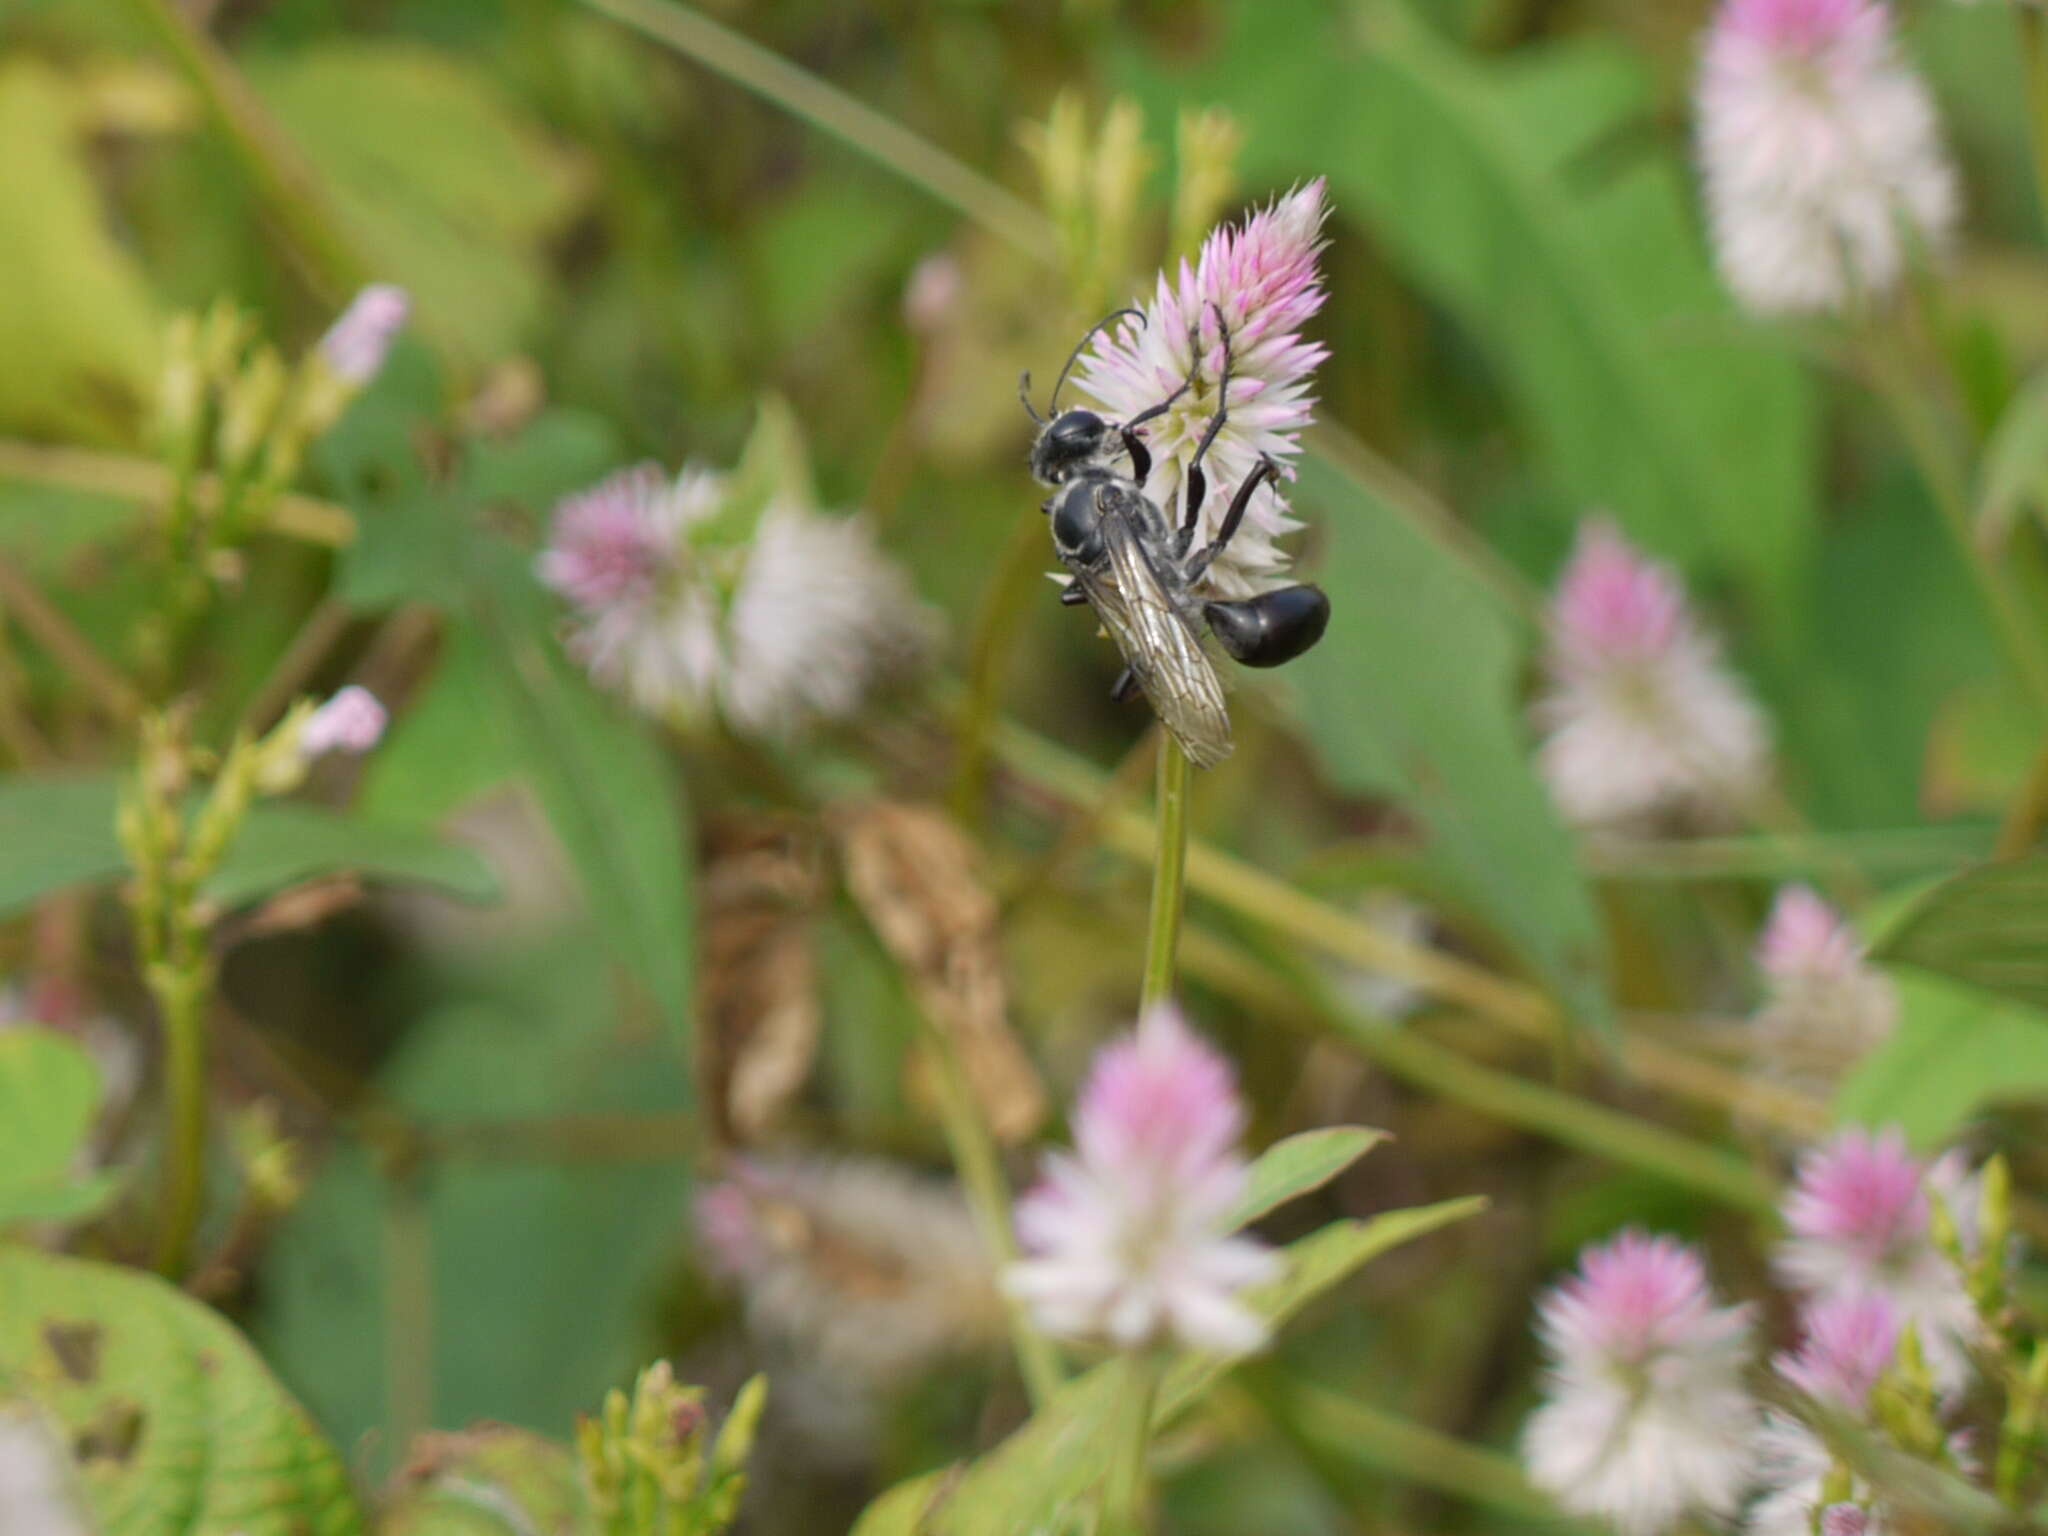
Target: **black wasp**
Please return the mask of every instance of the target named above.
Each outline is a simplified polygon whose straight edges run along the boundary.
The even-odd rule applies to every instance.
[[[1197,334],[1190,338],[1195,361],[1187,379],[1164,400],[1120,424],[1082,408],[1058,411],[1058,396],[1080,355],[1099,332],[1123,317],[1144,315],[1123,309],[1094,326],[1069,358],[1042,418],[1031,403],[1029,373],[1020,382],[1020,398],[1040,430],[1029,457],[1033,477],[1054,490],[1041,509],[1049,514],[1055,551],[1075,581],[1061,596],[1070,606],[1087,602],[1117,645],[1127,666],[1112,692],[1121,700],[1142,689],[1164,725],[1196,766],[1211,767],[1231,751],[1231,728],[1221,684],[1201,641],[1204,626],[1240,664],[1274,667],[1305,653],[1323,636],[1329,617],[1328,597],[1315,585],[1292,585],[1248,598],[1227,600],[1205,595],[1207,570],[1230,543],[1260,485],[1278,480],[1279,466],[1266,456],[1238,487],[1213,542],[1192,548],[1207,484],[1202,462],[1225,423],[1232,364],[1230,333],[1216,311],[1224,358],[1216,409],[1186,470],[1185,514],[1178,529],[1145,491],[1153,459],[1137,429],[1168,411],[1195,384],[1202,352]]]

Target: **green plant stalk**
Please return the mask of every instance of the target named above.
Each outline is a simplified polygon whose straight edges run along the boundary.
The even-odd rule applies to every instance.
[[[1178,743],[1162,731],[1160,739],[1156,813],[1156,851],[1140,1004],[1141,1013],[1170,1000],[1174,993],[1175,967],[1184,912],[1188,850],[1188,809],[1192,765]]]
[[[997,1149],[973,1099],[971,1088],[952,1043],[938,1028],[929,1028],[925,1034],[938,1065],[937,1086],[942,1123],[949,1151],[985,1243],[1002,1268],[1019,1258],[1011,1217],[1012,1201]],[[1006,1300],[1012,1342],[1022,1380],[1034,1408],[1044,1405],[1061,1386],[1065,1375],[1050,1342],[1033,1327],[1021,1303]]]
[[[1126,1357],[1118,1437],[1102,1488],[1102,1536],[1142,1536],[1147,1527],[1148,1464],[1155,1408],[1164,1371],[1162,1362],[1149,1349]]]
[[[1190,973],[1263,1017],[1276,1022],[1294,1021],[1335,1037],[1383,1069],[1418,1088],[1592,1156],[1651,1174],[1737,1210],[1768,1216],[1775,1210],[1778,1196],[1770,1181],[1736,1156],[1586,1099],[1477,1063],[1415,1031],[1341,1006],[1306,971],[1286,976],[1219,936],[1191,933],[1187,959]]]
[[[189,1270],[192,1245],[203,1207],[207,1122],[207,1074],[206,1009],[212,992],[212,969],[203,956],[185,961],[166,956],[144,962],[146,981],[160,1012],[165,1035],[168,1118],[164,1217],[155,1254],[155,1269],[175,1280]]]

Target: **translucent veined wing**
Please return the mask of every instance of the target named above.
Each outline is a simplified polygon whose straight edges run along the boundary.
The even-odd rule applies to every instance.
[[[1105,496],[1100,528],[1106,551],[1105,561],[1093,569],[1076,563],[1070,566],[1089,603],[1119,649],[1159,719],[1197,767],[1210,767],[1232,751],[1230,722],[1221,684],[1199,641],[1172,602],[1132,519],[1136,514],[1120,505],[1113,494]]]

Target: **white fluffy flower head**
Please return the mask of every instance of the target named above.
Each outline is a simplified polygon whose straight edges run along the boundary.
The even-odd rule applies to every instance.
[[[639,709],[661,718],[693,723],[716,711],[738,731],[762,738],[788,734],[813,721],[850,718],[882,683],[917,666],[931,642],[933,623],[902,572],[880,550],[864,520],[823,515],[781,500],[767,507],[744,538],[719,524],[728,491],[725,476],[689,466],[671,483],[652,465],[620,473],[560,505],[549,545],[537,562],[538,575],[577,610],[571,648],[599,683],[624,693]]]
[[[875,1160],[775,1159],[743,1161],[697,1198],[697,1227],[712,1267],[742,1291],[751,1327],[794,1346],[804,1359],[849,1379],[873,1385],[893,1382],[983,1343],[1000,1329],[1002,1315],[994,1267],[964,1203],[953,1189]]]
[[[1051,1155],[1042,1181],[1017,1206],[1017,1229],[1026,1257],[1006,1274],[1005,1284],[1048,1333],[1134,1349],[1173,1339],[1189,1347],[1222,1354],[1243,1354],[1264,1344],[1265,1325],[1239,1301],[1237,1293],[1278,1273],[1279,1258],[1256,1241],[1227,1232],[1227,1215],[1246,1187],[1247,1167],[1236,1149],[1245,1121],[1230,1064],[1189,1029],[1176,1009],[1164,1004],[1145,1015],[1134,1034],[1106,1047],[1098,1057],[1072,1118],[1078,1156]]]
[[[1725,0],[1707,38],[1698,90],[1698,147],[1716,255],[1726,281],[1745,307],[1766,314],[1842,311],[1853,298],[1889,292],[1921,253],[1939,253],[1955,224],[1959,193],[1925,85],[1899,58],[1890,13],[1882,0]]]
[[[1896,1130],[1875,1136],[1852,1129],[1803,1158],[1783,1212],[1789,1235],[1775,1256],[1778,1276],[1790,1289],[1820,1301],[1878,1296],[1916,1331],[1937,1387],[1946,1395],[1961,1391],[1971,1374],[1970,1349],[1981,1328],[1961,1274],[1933,1240],[1929,1192],[1939,1193],[1957,1218],[1966,1251],[1976,1245],[1974,1182],[1954,1159],[1930,1169],[1911,1156]]]
[[[1549,1293],[1540,1307],[1538,1327],[1550,1361],[1545,1402],[1529,1421],[1523,1451],[1532,1479],[1571,1512],[1605,1519],[1625,1536],[1659,1536],[1692,1512],[1723,1519],[1733,1512],[1747,1488],[1758,1417],[1742,1378],[1751,1351],[1748,1310],[1716,1306],[1698,1253],[1667,1238],[1631,1232],[1583,1254],[1578,1274]]]
[[[1130,321],[1098,339],[1077,373],[1076,382],[1110,418],[1127,420],[1171,397],[1193,375],[1195,384],[1170,409],[1141,429],[1156,462],[1145,489],[1177,526],[1184,516],[1188,466],[1217,411],[1223,355],[1217,316],[1229,330],[1233,354],[1227,421],[1204,460],[1207,489],[1195,543],[1212,540],[1238,486],[1267,455],[1286,468],[1313,413],[1312,373],[1328,352],[1299,333],[1326,298],[1317,266],[1327,208],[1324,183],[1317,179],[1232,227],[1211,233],[1193,266],[1184,261],[1174,282],[1162,273],[1141,321]],[[1209,570],[1209,584],[1226,597],[1246,596],[1278,584],[1290,561],[1276,541],[1299,526],[1275,488],[1257,491],[1230,546]]]
[[[1539,767],[1565,817],[1582,827],[1650,831],[1674,821],[1715,825],[1727,820],[1760,789],[1769,771],[1770,753],[1768,724],[1745,688],[1723,667],[1715,641],[1695,623],[1675,573],[1638,553],[1609,522],[1586,523],[1552,604],[1547,691],[1536,706],[1544,734]]]

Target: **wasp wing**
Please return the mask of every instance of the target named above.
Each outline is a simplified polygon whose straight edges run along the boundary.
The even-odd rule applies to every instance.
[[[1104,507],[1100,525],[1107,556],[1098,568],[1075,564],[1070,567],[1096,615],[1112,637],[1162,723],[1196,766],[1207,768],[1224,759],[1232,749],[1230,722],[1221,684],[1198,639],[1174,605],[1132,519],[1132,513],[1113,502]]]

